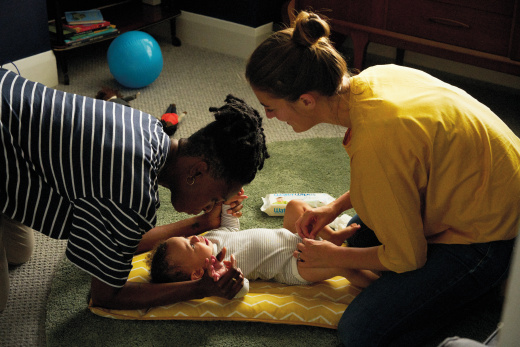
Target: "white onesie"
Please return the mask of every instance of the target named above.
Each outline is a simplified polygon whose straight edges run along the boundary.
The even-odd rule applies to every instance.
[[[297,248],[297,244],[303,240],[297,235],[284,228],[274,229],[256,228],[239,231],[239,219],[225,212],[230,208],[227,204],[222,206],[221,227],[207,232],[204,236],[216,244],[215,256],[225,246],[227,251],[225,260],[229,260],[230,255],[234,254],[238,265],[245,277],[251,280],[273,280],[277,282],[292,285],[310,284],[298,274],[296,258],[291,255]]]

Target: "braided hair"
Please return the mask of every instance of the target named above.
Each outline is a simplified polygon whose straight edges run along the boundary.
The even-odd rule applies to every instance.
[[[212,177],[243,185],[250,183],[254,178],[257,172],[263,168],[264,160],[269,158],[266,145],[264,130],[262,126],[262,119],[259,113],[242,100],[229,94],[225,100],[226,104],[219,108],[212,107],[208,110],[214,113],[215,120],[189,137],[187,143],[179,149],[179,154],[184,156],[201,157],[208,165]]]

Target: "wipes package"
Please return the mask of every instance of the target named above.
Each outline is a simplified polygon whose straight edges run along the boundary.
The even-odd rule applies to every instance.
[[[284,216],[286,207],[288,202],[295,199],[302,200],[309,204],[312,207],[317,207],[325,205],[335,200],[332,196],[324,193],[276,193],[274,194],[269,194],[265,197],[262,198],[263,202],[263,207],[262,205],[261,210],[270,216]]]

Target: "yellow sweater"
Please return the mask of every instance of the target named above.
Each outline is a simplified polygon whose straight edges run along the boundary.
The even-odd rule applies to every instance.
[[[518,233],[520,210],[520,139],[488,108],[460,89],[445,83],[421,71],[393,65],[371,67],[351,79],[350,106],[351,127],[345,135],[344,145],[351,161],[351,201],[360,218],[374,231],[381,243],[378,254],[383,265],[394,272],[404,272],[422,267],[426,261],[427,243],[465,244],[513,239]]]

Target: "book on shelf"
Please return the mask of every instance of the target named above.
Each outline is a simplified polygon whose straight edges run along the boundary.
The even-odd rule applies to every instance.
[[[119,35],[119,30],[115,26],[111,26],[108,28],[104,29],[93,32],[80,35],[76,35],[68,39],[65,39],[66,46],[71,47],[89,42],[95,41],[108,38]]]
[[[111,23],[108,21],[104,21],[99,23],[83,24],[69,25],[71,24],[63,24],[62,27],[75,32],[76,33],[92,32],[92,31],[96,30],[110,26]]]
[[[63,30],[63,37],[66,39],[71,37],[78,33],[75,32],[77,31],[74,31],[68,28],[66,28],[62,26]],[[57,38],[57,31],[56,27],[54,23],[50,23],[52,24],[49,24],[49,33],[52,39],[53,38]]]
[[[94,9],[95,10],[77,11],[69,11],[65,12],[65,18],[68,24],[70,25],[83,24],[100,23],[104,21],[104,19],[100,10]]]

